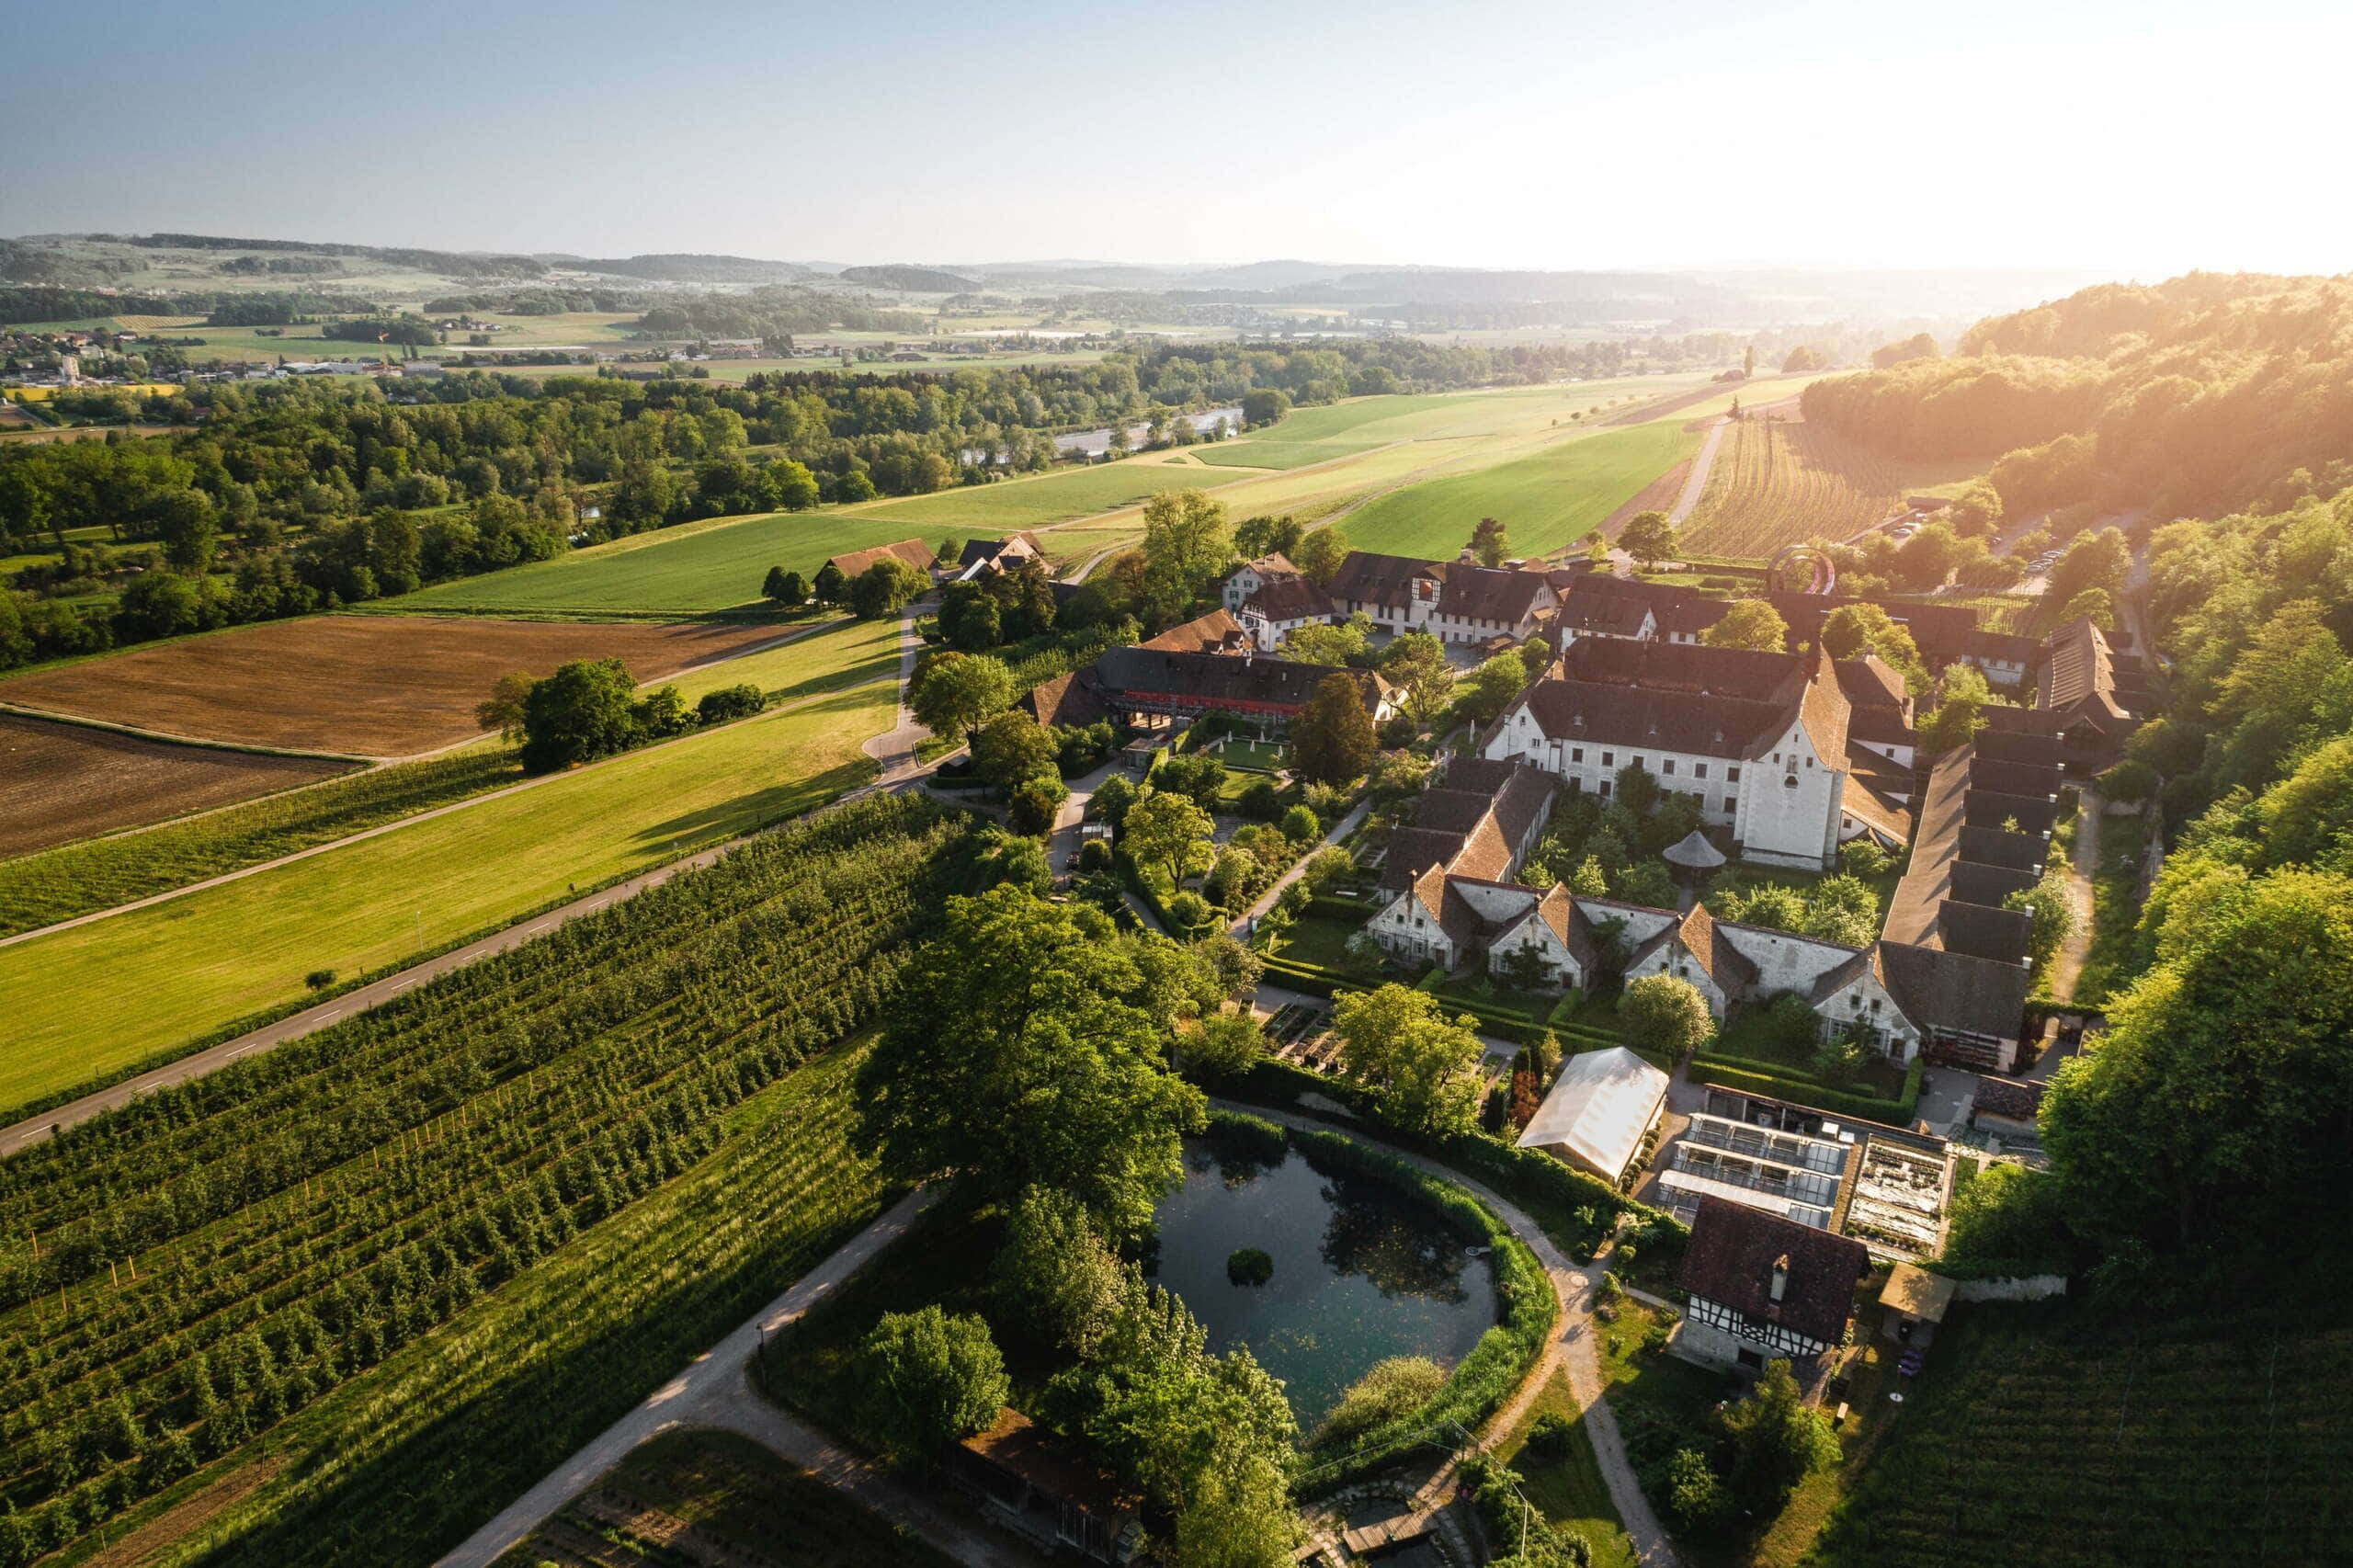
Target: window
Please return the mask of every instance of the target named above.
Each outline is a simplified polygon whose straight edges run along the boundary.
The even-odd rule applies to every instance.
[[[1672,777],[1676,775],[1677,765],[1674,759],[1667,759],[1663,762],[1662,770],[1663,775],[1666,777]]]
[[[1814,759],[1810,756],[1805,758],[1805,767],[1809,769],[1813,768],[1814,765]]]
[[[1741,770],[1737,765],[1728,767],[1726,772],[1726,781],[1736,785],[1741,779]]]
[[[1598,790],[1599,797],[1606,800],[1610,797],[1612,790],[1612,781],[1605,779],[1599,782]]]
[[[1637,768],[1643,768],[1645,765],[1644,759],[1641,755],[1636,755],[1631,757],[1631,766]]]
[[[1571,762],[1581,764],[1584,760],[1584,752],[1582,747],[1574,747],[1571,752]]]
[[[1736,797],[1728,795],[1723,798],[1722,810],[1726,813],[1736,813]]]
[[[1614,767],[1614,753],[1606,750],[1601,753],[1600,765],[1605,767]]]
[[[1699,779],[1706,779],[1708,776],[1708,765],[1704,763],[1698,763],[1694,765],[1693,777]]]
[[[1781,756],[1780,752],[1777,751],[1772,754],[1772,760],[1776,765],[1781,762]]]
[[[1764,1367],[1763,1357],[1759,1352],[1748,1349],[1737,1349],[1736,1354],[1737,1363],[1744,1368],[1760,1369]]]

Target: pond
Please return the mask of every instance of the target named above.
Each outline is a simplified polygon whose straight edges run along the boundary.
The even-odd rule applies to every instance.
[[[1208,1331],[1212,1351],[1245,1344],[1267,1370],[1282,1380],[1304,1435],[1331,1410],[1347,1388],[1384,1358],[1420,1355],[1451,1368],[1496,1321],[1492,1263],[1467,1255],[1463,1244],[1431,1213],[1392,1187],[1361,1176],[1320,1170],[1295,1148],[1272,1165],[1221,1157],[1204,1143],[1188,1142],[1186,1183],[1159,1205],[1157,1281],[1180,1296]],[[1245,1246],[1264,1250],[1273,1260],[1272,1279],[1261,1286],[1235,1285],[1226,1276],[1228,1255]]]

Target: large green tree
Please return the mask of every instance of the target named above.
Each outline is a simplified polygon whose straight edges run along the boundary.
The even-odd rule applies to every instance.
[[[550,676],[534,683],[523,704],[523,763],[530,772],[546,772],[618,752],[635,743],[637,728],[633,713],[635,683],[620,658],[573,661],[559,666]]]
[[[1705,999],[1690,983],[1664,973],[1646,975],[1627,982],[1617,1007],[1623,1034],[1630,1045],[1653,1048],[1674,1060],[1706,1044],[1715,1034],[1715,1024]]]
[[[1337,673],[1325,676],[1291,728],[1290,743],[1293,764],[1302,779],[1337,786],[1361,777],[1371,763],[1377,745],[1376,733],[1356,677]]]
[[[1464,1019],[1447,1019],[1433,995],[1390,983],[1370,992],[1344,994],[1336,999],[1334,1025],[1349,1074],[1375,1091],[1377,1112],[1393,1126],[1433,1137],[1469,1130],[1475,1116],[1479,1091],[1477,1069],[1483,1050]]]
[[[1002,1358],[983,1320],[974,1315],[950,1315],[934,1304],[914,1312],[883,1314],[862,1344],[859,1355],[859,1426],[894,1462],[915,1469],[928,1469],[947,1444],[982,1430],[995,1419],[1010,1391]]]
[[[1712,646],[1778,652],[1784,650],[1788,631],[1786,621],[1769,601],[1762,599],[1735,600],[1723,617],[1702,635],[1702,642]]]
[[[1146,609],[1155,623],[1165,624],[1184,619],[1196,601],[1233,558],[1233,540],[1223,502],[1201,490],[1164,491],[1150,497],[1143,509],[1144,535],[1142,545]]]
[[[916,720],[943,738],[971,733],[992,715],[1009,708],[1016,695],[1010,673],[1000,659],[945,651],[926,657],[909,684],[908,705]]]
[[[1210,843],[1215,824],[1210,815],[1187,795],[1155,789],[1127,808],[1120,827],[1120,843],[1137,861],[1165,870],[1174,892],[1188,875],[1210,869]]]
[[[884,1172],[910,1180],[959,1172],[1008,1199],[1035,1185],[1074,1195],[1111,1237],[1128,1238],[1149,1227],[1154,1202],[1182,1177],[1181,1134],[1202,1125],[1203,1097],[1167,1068],[1172,1017],[1199,1005],[1203,981],[1196,961],[1159,937],[1111,937],[1101,915],[1043,903],[1026,892],[1002,886],[978,897],[949,899],[941,934],[914,956],[881,1038],[859,1069],[858,1146],[877,1156]]]

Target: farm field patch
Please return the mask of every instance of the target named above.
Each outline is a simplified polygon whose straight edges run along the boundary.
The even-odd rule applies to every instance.
[[[1233,441],[1190,449],[1202,462],[1286,469],[1330,460],[1398,441],[1433,441],[1532,434],[1571,425],[1571,415],[1589,415],[1593,406],[1688,385],[1692,377],[1636,378],[1466,392],[1369,397],[1293,411],[1273,426]]]
[[[1782,419],[1746,419],[1725,427],[1703,494],[1682,532],[1684,545],[1697,553],[1766,557],[1783,546],[1820,537],[1839,540],[1879,523],[1900,506],[1904,496],[1957,483],[1984,466],[1963,463],[1925,464],[1889,458],[1849,437],[1794,416]]]
[[[1230,476],[1210,468],[1164,464],[1145,459],[1095,465],[1029,479],[1018,479],[869,505],[855,515],[869,518],[887,518],[907,525],[906,531],[928,537],[936,531],[968,536],[993,536],[1082,517],[1142,500],[1161,490],[1206,487],[1229,483]]]
[[[517,669],[542,676],[570,659],[619,656],[642,681],[776,638],[775,625],[578,623],[450,619],[420,617],[326,615],[263,623],[155,644],[0,680],[0,700],[171,733],[227,742],[375,756],[407,756],[479,733],[472,713],[499,676]]]
[[[305,974],[326,968],[347,976],[386,968],[517,919],[585,890],[807,810],[870,778],[876,766],[858,747],[894,722],[895,686],[881,682],[614,758],[549,783],[211,889],[0,950],[0,1015],[10,1018],[9,1051],[0,1058],[0,1105],[17,1105],[113,1072],[303,995]],[[122,984],[132,974],[172,975],[170,986]]]
[[[392,602],[391,610],[476,614],[703,614],[756,604],[768,567],[780,565],[811,577],[829,556],[929,532],[863,509],[826,509],[808,512],[765,514],[684,525],[623,538],[547,561],[444,583]]]
[[[1425,558],[1448,559],[1467,540],[1479,519],[1492,515],[1505,522],[1513,555],[1545,554],[1566,547],[1599,525],[1665,471],[1695,452],[1700,438],[1669,420],[1563,440],[1529,455],[1472,472],[1441,475],[1388,492],[1349,515],[1343,525],[1350,543],[1358,549]]]
[[[502,1568],[595,1563],[612,1568],[653,1568],[676,1562],[680,1546],[762,1568],[950,1568],[950,1559],[749,1439],[724,1431],[684,1430],[665,1434],[634,1453],[595,1486],[499,1560]]]
[[[284,757],[159,743],[88,728],[0,712],[0,858],[13,857],[142,824],[153,823],[335,776],[348,766],[313,758]]]
[[[675,686],[690,705],[709,691],[747,683],[756,686],[774,701],[790,701],[871,681],[896,678],[900,623],[896,618],[867,621],[846,617],[815,623],[811,629],[778,647],[702,666],[655,684]]]
[[[136,832],[109,834],[0,861],[0,935],[13,935],[109,908],[270,859],[517,781],[521,776],[514,753],[494,738],[432,758],[359,771]]]

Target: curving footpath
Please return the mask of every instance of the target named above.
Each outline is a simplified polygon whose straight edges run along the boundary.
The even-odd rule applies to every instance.
[[[1010,1539],[983,1531],[953,1510],[846,1449],[822,1432],[767,1402],[751,1388],[749,1368],[763,1341],[797,1321],[909,1229],[937,1194],[918,1191],[895,1205],[775,1300],[438,1561],[435,1568],[486,1568],[643,1444],[663,1433],[685,1427],[723,1428],[753,1439],[972,1568],[1037,1568],[1039,1560]]]
[[[1493,1190],[1451,1167],[1379,1141],[1365,1139],[1388,1153],[1466,1189],[1488,1205],[1537,1256],[1552,1283],[1560,1309],[1559,1333],[1515,1394],[1489,1419],[1487,1434],[1506,1433],[1524,1416],[1557,1367],[1564,1369],[1605,1483],[1643,1568],[1675,1568],[1679,1559],[1631,1470],[1614,1416],[1605,1399],[1591,1306],[1604,1266],[1598,1262],[1581,1268],[1571,1263],[1530,1217]],[[1307,1131],[1362,1135],[1332,1123],[1246,1103],[1213,1099],[1216,1106]]]

